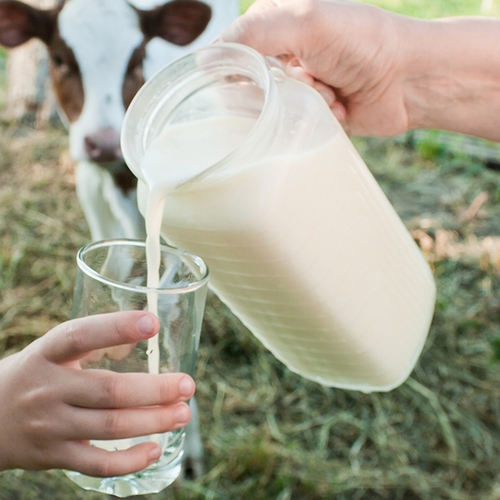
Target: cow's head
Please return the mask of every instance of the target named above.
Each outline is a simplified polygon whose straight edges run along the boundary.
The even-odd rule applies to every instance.
[[[60,109],[69,126],[71,155],[76,161],[89,159],[99,163],[113,162],[121,158],[119,135],[125,111],[134,96],[144,82],[143,65],[146,44],[153,38],[158,37],[180,46],[188,45],[203,32],[211,17],[210,6],[195,0],[173,0],[151,10],[140,10],[131,6],[126,0],[67,0],[51,10],[40,10],[16,0],[0,0],[0,44],[8,48],[16,47],[35,37],[43,41],[49,50],[51,78]]]

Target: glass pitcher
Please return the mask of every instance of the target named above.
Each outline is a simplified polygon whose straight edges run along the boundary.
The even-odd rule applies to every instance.
[[[212,289],[268,349],[291,370],[324,385],[364,391],[387,391],[401,384],[411,372],[424,345],[433,315],[436,288],[428,265],[411,236],[321,96],[311,87],[288,77],[257,52],[243,45],[220,43],[188,54],[158,72],[140,91],[127,111],[122,136],[122,148],[126,162],[139,180],[138,189],[139,210],[145,215],[152,197],[162,198],[161,233],[168,242],[201,256],[210,267]]]

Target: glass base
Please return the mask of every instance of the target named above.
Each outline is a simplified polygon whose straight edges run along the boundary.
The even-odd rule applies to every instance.
[[[120,497],[158,493],[173,483],[180,476],[184,451],[185,429],[182,430],[164,434],[159,436],[161,445],[165,443],[163,454],[159,460],[142,471],[122,476],[102,478],[88,476],[72,471],[64,471],[66,475],[83,489],[95,491]],[[120,441],[126,441],[131,445],[150,440],[151,438],[134,439],[132,444],[129,439]],[[113,449],[123,449],[119,442]],[[111,440],[106,445],[106,449],[110,450]]]

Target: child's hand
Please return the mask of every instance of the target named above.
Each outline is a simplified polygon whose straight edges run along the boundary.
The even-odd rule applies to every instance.
[[[193,396],[195,388],[193,380],[186,373],[154,375],[137,373],[121,374],[103,370],[81,370],[80,360],[96,349],[139,342],[155,335],[159,329],[158,319],[149,313],[133,311],[94,316],[70,321],[58,326],[20,352],[0,361],[0,469],[20,468],[37,470],[55,468],[63,468],[101,477],[122,475],[143,469],[160,457],[160,447],[154,443],[142,443],[127,450],[110,452],[89,445],[89,439],[103,440],[126,438],[175,430],[185,426],[190,418],[190,408],[184,401]]]

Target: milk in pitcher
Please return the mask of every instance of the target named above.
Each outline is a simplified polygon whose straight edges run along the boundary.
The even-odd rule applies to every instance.
[[[210,286],[244,324],[280,360],[294,372],[324,385],[366,391],[389,390],[401,384],[410,374],[423,347],[432,318],[436,290],[429,267],[409,233],[324,101],[313,89],[272,72],[258,53],[229,43],[230,47],[208,47],[188,60],[180,61],[146,85],[128,110],[124,146],[125,158],[139,179],[139,206],[147,221],[150,245],[158,243],[160,233],[170,243],[203,257],[211,272]],[[225,97],[219,104],[208,93],[199,105],[191,99],[197,94],[195,72],[201,64],[199,94],[215,88]],[[163,77],[173,89],[168,96],[160,85]],[[221,69],[216,64],[220,57],[233,58]],[[263,104],[259,104],[255,88],[263,90]],[[281,105],[269,108],[272,94]],[[228,95],[238,97],[228,106]],[[256,105],[257,112],[245,109]]]
[[[429,288],[429,270],[410,237],[400,240],[392,237],[394,227],[403,230],[389,203],[375,207],[371,202],[372,178],[361,179],[357,165],[362,161],[339,133],[321,147],[300,156],[283,156],[266,159],[224,178],[202,181],[194,187],[176,192],[174,188],[220,159],[242,141],[255,122],[250,118],[226,117],[202,120],[168,128],[153,143],[143,163],[144,178],[148,182],[152,200],[164,200],[149,205],[146,220],[161,221],[161,232],[169,242],[202,256],[211,271],[211,287],[257,337],[292,370],[323,384],[362,389],[391,387],[407,376],[421,350],[432,312],[422,323],[421,308],[433,297],[417,291]],[[421,260],[421,273],[408,274],[407,262],[413,259]],[[142,208],[148,195],[143,184],[138,195]],[[304,197],[315,200],[313,204],[304,201]]]

